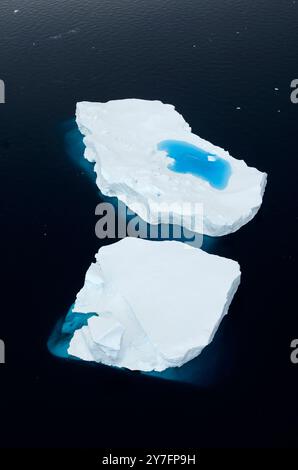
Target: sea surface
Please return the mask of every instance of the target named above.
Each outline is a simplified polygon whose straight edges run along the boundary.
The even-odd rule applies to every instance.
[[[103,447],[150,446],[240,447],[260,446],[279,447],[298,446],[298,366],[290,361],[290,342],[298,337],[297,302],[297,139],[298,105],[290,101],[290,82],[298,77],[298,2],[270,0],[92,0],[2,0],[0,4],[0,79],[5,81],[6,103],[0,105],[1,235],[2,242],[0,336],[5,341],[6,363],[0,366],[1,427],[0,445],[30,447]],[[86,163],[71,156],[83,149],[75,137],[73,123],[76,101],[103,101],[130,97],[160,100],[174,105],[198,135],[268,174],[268,182],[262,207],[256,217],[236,233],[217,239],[204,239],[204,250],[239,261],[242,272],[242,281],[234,300],[211,345],[204,350],[191,372],[192,380],[186,383],[154,377],[56,357],[48,352],[47,343],[50,334],[59,319],[66,315],[83,283],[86,271],[103,242],[95,236],[95,209],[101,197]]]

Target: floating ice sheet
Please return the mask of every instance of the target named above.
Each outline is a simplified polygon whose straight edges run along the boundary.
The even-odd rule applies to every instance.
[[[83,314],[96,313],[97,317],[91,316],[82,327],[76,330],[70,342],[68,353],[82,359],[135,370],[152,371],[161,371],[167,368],[180,366],[198,355],[212,339],[222,318],[226,314],[240,281],[240,270],[237,262],[208,253],[175,241],[155,242],[133,238],[125,238],[119,242],[101,248],[96,256],[96,262],[92,264],[87,272],[84,286],[77,296],[73,311]]]
[[[157,224],[171,213],[174,224],[180,224],[193,231],[213,236],[224,235],[235,231],[254,217],[260,207],[266,183],[266,174],[246,165],[245,161],[232,158],[228,152],[197,136],[173,106],[159,101],[150,101],[135,99],[125,99],[101,103],[81,102],[77,104],[76,117],[78,126],[84,137],[86,159],[95,163],[95,171],[97,175],[97,184],[103,194],[117,197],[149,224]],[[192,208],[188,214],[183,214],[183,203],[190,204]],[[203,229],[201,218],[201,212],[197,214],[198,203],[203,205]],[[173,142],[180,142],[179,157],[177,160],[177,146],[173,147]],[[192,163],[194,152],[201,162],[196,161],[195,168]]]

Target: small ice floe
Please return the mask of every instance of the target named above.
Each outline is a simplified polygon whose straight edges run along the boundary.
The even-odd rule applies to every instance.
[[[78,29],[72,29],[64,33],[60,33],[49,37],[50,40],[56,40],[61,39],[70,35],[73,35],[79,33],[80,30]]]
[[[56,35],[50,36],[49,39],[52,40],[57,40],[62,38],[62,34],[58,34]]]

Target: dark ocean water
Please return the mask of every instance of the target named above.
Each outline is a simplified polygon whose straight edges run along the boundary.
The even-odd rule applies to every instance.
[[[0,106],[0,150],[1,166],[2,306],[0,316],[0,336],[6,345],[6,365],[0,365],[1,427],[0,446],[83,446],[229,446],[298,446],[298,366],[290,362],[290,342],[298,336],[297,303],[297,132],[298,106],[290,102],[290,82],[298,76],[298,1],[237,0],[94,0],[82,1],[2,0],[0,4],[0,77],[6,83],[6,104]],[[58,318],[67,312],[83,282],[85,273],[101,243],[95,236],[95,208],[99,201],[98,191],[87,169],[70,157],[65,140],[70,137],[66,123],[73,119],[76,102],[82,100],[104,101],[128,97],[158,99],[175,105],[190,124],[194,132],[268,174],[268,183],[262,207],[256,218],[236,233],[219,239],[207,239],[204,246],[208,251],[237,260],[242,268],[242,281],[227,316],[222,323],[212,344],[203,353],[198,365],[196,386],[60,359],[50,355],[45,344]]]

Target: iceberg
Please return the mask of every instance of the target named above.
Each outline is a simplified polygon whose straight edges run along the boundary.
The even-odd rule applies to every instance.
[[[116,197],[146,222],[153,225],[168,221],[170,216],[173,224],[182,226],[191,231],[211,236],[219,236],[234,232],[254,217],[261,205],[266,183],[267,175],[248,165],[242,160],[234,158],[226,151],[201,138],[192,132],[190,126],[172,105],[160,102],[137,99],[111,100],[105,103],[79,102],[76,108],[76,121],[81,132],[84,136],[85,150],[85,158],[90,162],[95,163],[96,180],[101,193],[107,196]],[[189,204],[192,210],[183,211],[183,203]]]
[[[180,366],[197,356],[212,339],[223,317],[228,311],[231,302],[240,282],[240,268],[238,263],[232,260],[209,254],[201,250],[176,241],[152,241],[128,237],[115,243],[100,248],[95,261],[88,269],[83,287],[78,294],[72,311],[88,316],[82,327],[76,329],[69,344],[68,354],[87,361],[93,361],[112,366],[143,371],[162,371],[168,368]]]

